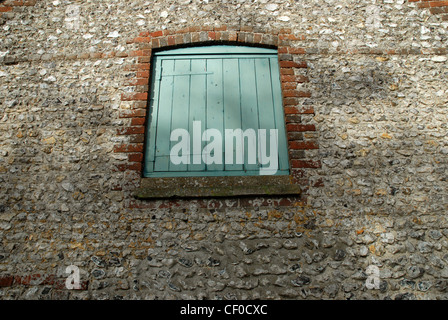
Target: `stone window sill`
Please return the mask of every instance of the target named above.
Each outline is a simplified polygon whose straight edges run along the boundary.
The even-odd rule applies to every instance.
[[[225,177],[187,177],[165,178],[142,178],[140,186],[135,193],[136,199],[156,199],[179,198],[196,198],[219,197],[250,196],[275,196],[300,195],[301,191],[300,187],[292,182],[291,176],[285,175],[279,175],[277,176],[239,176],[235,177],[231,176]]]

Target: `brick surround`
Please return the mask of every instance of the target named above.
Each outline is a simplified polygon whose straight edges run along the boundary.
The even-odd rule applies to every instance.
[[[128,57],[134,57],[131,64],[124,66],[125,70],[134,72],[135,76],[127,80],[124,86],[133,87],[134,91],[130,93],[123,93],[121,97],[123,107],[120,111],[120,118],[127,119],[126,125],[116,131],[118,136],[127,135],[129,144],[117,144],[114,149],[115,153],[127,154],[127,160],[118,166],[119,171],[133,170],[141,175],[143,164],[144,141],[150,73],[151,54],[154,49],[210,44],[236,44],[277,48],[279,60],[286,128],[288,137],[291,172],[294,182],[306,188],[308,184],[304,170],[312,168],[321,168],[320,162],[307,157],[306,151],[319,148],[313,133],[317,130],[314,124],[302,124],[301,115],[314,115],[314,110],[312,106],[301,104],[305,99],[311,97],[310,91],[300,88],[310,80],[306,75],[307,64],[302,57],[307,52],[300,46],[306,38],[302,35],[294,35],[290,29],[281,29],[277,31],[262,32],[246,28],[238,30],[229,30],[226,26],[213,28],[205,27],[194,27],[178,30],[143,31],[136,37],[126,42],[130,45],[135,45],[136,49],[128,53]]]

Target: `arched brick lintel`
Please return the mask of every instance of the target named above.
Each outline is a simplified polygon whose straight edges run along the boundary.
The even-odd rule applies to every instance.
[[[442,14],[441,15],[441,17],[443,21],[448,21],[448,1],[432,0],[409,0],[409,2],[413,2],[417,3],[418,8],[425,9],[423,8],[428,8],[431,14],[436,15]]]

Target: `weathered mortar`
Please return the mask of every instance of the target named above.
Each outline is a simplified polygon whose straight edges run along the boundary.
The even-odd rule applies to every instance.
[[[32,298],[146,299],[161,298],[365,299],[446,299],[448,272],[447,237],[447,101],[446,72],[447,22],[415,4],[402,1],[225,1],[107,1],[82,2],[38,1],[27,6],[16,6],[1,15],[0,68],[0,291],[1,299]],[[297,169],[297,179],[303,183],[304,195],[295,197],[257,197],[140,201],[133,196],[141,180],[137,171],[116,169],[130,159],[127,154],[113,151],[120,144],[143,143],[116,132],[130,127],[131,119],[120,116],[136,104],[122,100],[123,95],[143,92],[145,84],[126,85],[138,71],[130,69],[139,59],[129,54],[141,48],[133,40],[143,33],[199,27],[262,32],[289,29],[297,37],[304,37],[292,58],[294,62],[306,61],[307,69],[295,69],[295,74],[310,80],[297,83],[297,91],[311,93],[310,97],[301,97],[296,107],[304,111],[297,123],[314,126],[316,130],[299,133],[296,140],[315,142],[317,148],[294,151],[297,159],[319,161],[320,167]],[[66,266],[74,264],[81,269],[82,290],[69,291],[64,286]],[[380,289],[366,288],[367,268],[372,265],[380,268]]]

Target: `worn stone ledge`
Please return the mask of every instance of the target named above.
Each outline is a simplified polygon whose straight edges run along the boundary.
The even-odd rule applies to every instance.
[[[137,199],[190,198],[220,197],[249,196],[264,195],[262,196],[297,195],[301,195],[301,187],[292,182],[292,177],[288,175],[280,176],[249,176],[245,177],[241,176],[231,177],[193,177],[157,178],[142,178],[140,186],[136,191],[134,195]]]

